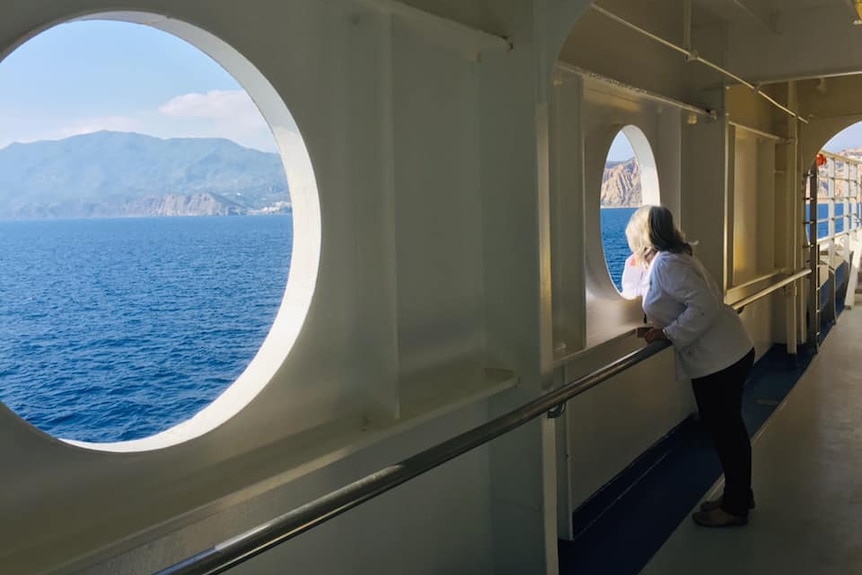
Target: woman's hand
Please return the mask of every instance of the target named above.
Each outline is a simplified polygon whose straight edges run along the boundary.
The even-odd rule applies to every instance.
[[[662,330],[655,328],[650,328],[643,336],[645,340],[648,344],[656,341],[663,340],[668,340],[668,339]]]

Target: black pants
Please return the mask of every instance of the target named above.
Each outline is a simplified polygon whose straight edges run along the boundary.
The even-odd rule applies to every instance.
[[[729,513],[741,516],[748,516],[749,502],[753,495],[751,488],[751,444],[741,413],[743,386],[754,362],[755,353],[753,348],[749,353],[736,363],[718,372],[699,378],[692,379],[693,388],[701,419],[711,437],[721,463],[725,477],[725,484],[722,508]]]

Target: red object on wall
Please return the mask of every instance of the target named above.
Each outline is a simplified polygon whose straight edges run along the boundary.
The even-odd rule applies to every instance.
[[[824,165],[827,163],[827,159],[822,153],[818,153],[816,157],[816,165],[819,167]]]

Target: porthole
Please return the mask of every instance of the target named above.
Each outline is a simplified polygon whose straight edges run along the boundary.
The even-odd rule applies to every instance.
[[[637,208],[645,203],[656,204],[660,203],[657,172],[654,157],[647,138],[639,128],[633,125],[629,125],[622,128],[615,136],[607,154],[602,180],[600,209],[601,215],[602,245],[608,272],[618,292],[622,292],[622,274],[626,260],[630,253],[625,234],[625,228],[631,215]]]
[[[1,103],[17,114],[0,117],[0,212],[5,268],[0,284],[0,401],[38,428],[61,439],[92,448],[127,452],[164,447],[201,435],[236,414],[267,385],[288,354],[305,318],[315,286],[320,249],[320,218],[314,174],[304,142],[284,101],[254,66],[220,39],[183,22],[139,13],[108,13],[58,25],[28,40],[0,63]]]

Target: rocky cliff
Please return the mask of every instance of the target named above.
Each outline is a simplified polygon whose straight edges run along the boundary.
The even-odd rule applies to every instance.
[[[623,162],[608,162],[605,167],[601,189],[601,207],[632,207],[641,205],[642,199],[639,167],[636,159],[632,158]]]

